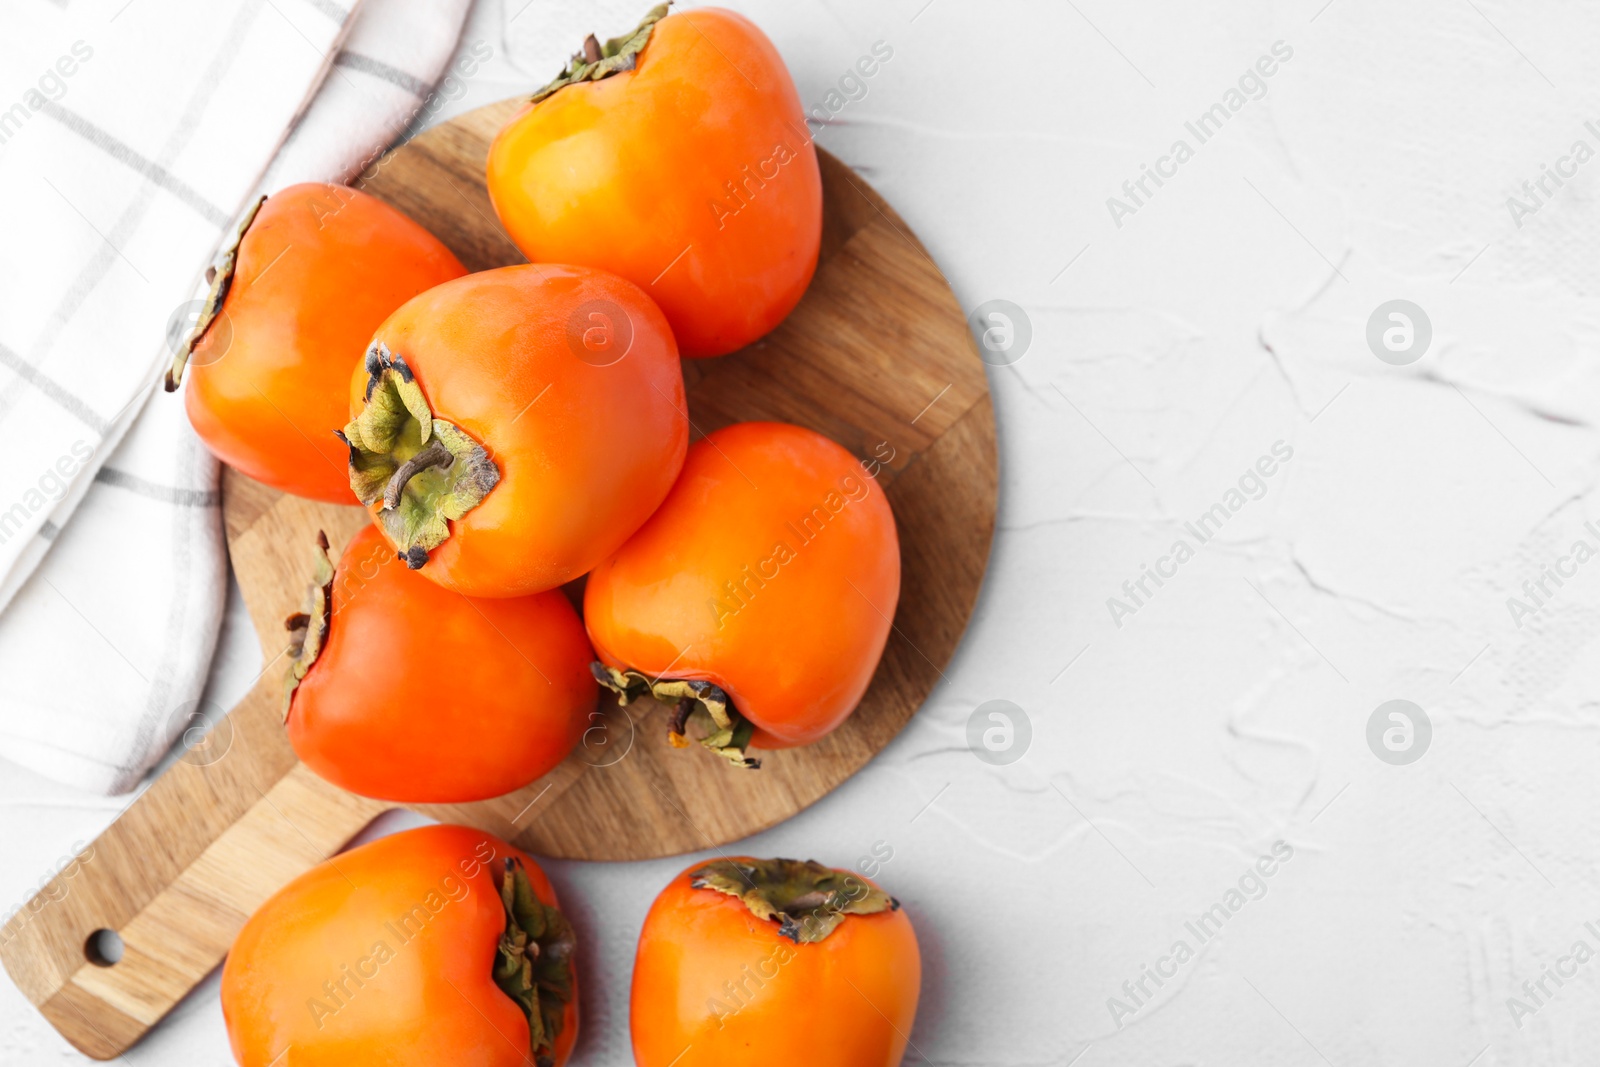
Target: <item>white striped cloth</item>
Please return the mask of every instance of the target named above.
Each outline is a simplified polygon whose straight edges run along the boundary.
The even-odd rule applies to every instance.
[[[454,51],[470,0],[134,0],[110,5],[82,0],[8,0],[0,12],[0,449],[0,673],[0,756],[86,789],[107,793],[130,790],[192,719],[204,685],[228,585],[215,462],[189,430],[180,398],[151,392],[171,357],[170,337],[187,328],[204,269],[245,203],[294,181],[349,178],[414,121]]]

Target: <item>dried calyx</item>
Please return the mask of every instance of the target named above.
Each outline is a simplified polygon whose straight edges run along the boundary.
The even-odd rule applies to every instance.
[[[596,660],[591,665],[591,672],[599,684],[617,695],[619,704],[625,706],[646,695],[673,707],[669,725],[669,741],[676,747],[687,747],[691,742],[687,734],[688,724],[694,722],[702,733],[698,743],[738,768],[759,769],[761,760],[747,755],[755,727],[732,706],[725,691],[710,682],[684,679],[651,679],[638,671],[613,669]]]
[[[537,1067],[551,1067],[554,1061],[554,1041],[561,1031],[567,1005],[573,997],[572,955],[576,942],[574,932],[558,910],[537,900],[520,859],[506,859],[501,884],[501,895],[506,915],[506,926],[498,946],[493,975],[496,985],[520,1006],[528,1021],[530,1032],[530,1052]]]
[[[325,532],[319,530],[313,577],[306,594],[304,610],[286,617],[285,627],[290,633],[289,657],[290,665],[287,673],[282,709],[283,719],[288,718],[294,693],[314,663],[326,642],[331,624],[334,564]]]
[[[450,422],[434,417],[414,375],[401,356],[392,354],[382,342],[374,342],[366,356],[368,379],[363,410],[338,434],[348,447],[350,480],[354,493],[365,506],[382,501],[376,520],[407,565],[416,570],[427,562],[430,552],[449,537],[449,522],[459,519],[478,504],[499,481],[500,473],[483,446]]]
[[[618,73],[632,70],[636,67],[639,55],[648,43],[656,23],[667,16],[670,2],[653,7],[636,29],[627,34],[602,43],[592,34],[585,40],[583,50],[573,55],[570,62],[553,81],[532,96],[531,103],[537,103],[570,85],[586,81],[597,81]]]
[[[799,943],[821,942],[849,917],[898,910],[899,902],[881,890],[849,872],[832,869],[814,861],[779,859],[759,860],[725,860],[713,862],[690,873],[692,888],[714,890],[739,899],[757,918],[779,924],[778,934]]]
[[[267,198],[263,195],[244,215],[231,241],[219,254],[207,271],[208,291],[195,324],[178,347],[165,379],[165,391],[172,392],[178,388],[188,361],[195,347],[221,312],[234,278],[240,245]]]

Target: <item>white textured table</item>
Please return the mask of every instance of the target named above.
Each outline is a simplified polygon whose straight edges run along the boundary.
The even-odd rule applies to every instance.
[[[1490,1065],[1588,1062],[1600,1033],[1600,937],[1597,725],[1600,548],[1597,197],[1600,12],[1569,4],[1466,0],[1192,3],[766,0],[740,4],[779,43],[808,102],[837,113],[819,140],[870,179],[919,233],[969,309],[996,298],[1021,306],[1032,334],[991,371],[1002,445],[1001,520],[987,586],[965,645],[928,704],[898,741],[837,794],[747,847],[843,864],[892,848],[880,876],[914,916],[925,954],[924,1001],[907,1061],[962,1065],[1126,1064]],[[628,966],[644,909],[680,861],[550,867],[583,936],[584,1064],[627,1065]],[[442,118],[545,81],[588,28],[617,33],[648,4],[485,0],[465,35],[495,55],[440,112]],[[0,902],[18,904],[75,841],[90,839],[126,802],[82,797],[7,767],[0,770]],[[126,1059],[137,1067],[229,1062],[213,979]],[[80,1063],[8,983],[0,983],[0,1064]],[[968,721],[989,700],[1014,701],[1032,726],[1025,756],[1007,764],[976,758]],[[211,695],[225,705],[256,671],[254,640],[236,603]],[[847,74],[881,40],[894,54],[868,81]],[[1370,331],[1373,313],[1394,299],[1416,306]],[[1389,700],[1412,701],[1405,718],[1368,723]]]

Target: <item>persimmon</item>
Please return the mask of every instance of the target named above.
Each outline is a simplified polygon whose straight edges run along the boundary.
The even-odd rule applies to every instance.
[[[674,744],[687,745],[686,724],[692,718],[706,727],[701,743],[738,766],[759,767],[746,748],[781,748],[811,743],[836,728],[856,707],[868,686],[889,635],[899,594],[900,556],[894,516],[882,489],[846,449],[814,431],[782,423],[750,422],[719,429],[692,445],[680,476],[658,511],[625,544],[590,573],[585,592],[585,623],[599,659],[595,676],[625,703],[645,695],[676,704],[671,727]]]
[[[306,611],[289,618],[294,635],[285,706],[287,736],[301,759],[322,777],[361,795],[407,803],[450,803],[486,799],[518,789],[551,770],[578,744],[595,706],[598,688],[588,668],[593,655],[576,612],[560,589],[516,598],[470,598],[428,581],[401,563],[374,527],[368,526],[351,541],[335,568],[321,539]]]
[[[570,1054],[578,1032],[578,989],[572,961],[576,940],[546,876],[530,857],[488,833],[462,826],[434,825],[397,833],[350,850],[300,875],[262,905],[243,926],[223,967],[220,1000],[233,1054],[240,1067],[521,1067],[562,1067]]]
[[[165,386],[175,391],[188,365],[190,378],[184,401],[192,426],[214,454],[245,475],[290,493],[336,503],[352,503],[344,447],[334,435],[346,422],[349,372],[382,320],[413,296],[467,272],[453,254],[419,224],[376,198],[345,186],[306,182],[260,200],[241,225],[238,238],[213,267],[211,286],[193,330],[179,348]]]
[[[729,1064],[765,1064],[774,1067],[895,1067],[900,1063],[914,1022],[920,990],[920,956],[914,928],[899,903],[866,878],[808,861],[735,857],[692,867],[680,874],[657,898],[644,921],[635,958],[630,1013],[633,1050],[637,1067],[724,1067]]]
[[[521,596],[556,587],[585,573],[628,538],[665,497],[683,462],[688,440],[684,386],[674,338],[660,310],[635,284],[587,267],[526,264],[481,272],[444,283],[407,301],[377,328],[362,369],[349,384],[351,420],[342,433],[349,445],[350,485],[406,564],[446,588],[478,597]]]
[[[602,44],[591,35],[566,70],[500,131],[488,154],[487,177],[491,200],[510,238],[534,262],[580,263],[610,270],[637,283],[662,306],[685,357],[728,354],[770,332],[798,303],[815,271],[821,239],[822,193],[819,165],[796,88],[775,46],[752,22],[730,11],[706,6],[670,15],[665,4],[654,8],[634,32]]]

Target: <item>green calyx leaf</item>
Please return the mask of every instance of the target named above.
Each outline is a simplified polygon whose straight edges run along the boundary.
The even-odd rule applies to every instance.
[[[368,377],[364,409],[339,434],[349,448],[350,485],[364,506],[383,501],[375,519],[411,569],[423,567],[431,552],[450,536],[449,522],[460,519],[481,502],[500,480],[500,472],[483,446],[450,422],[435,417],[404,358],[392,354],[382,342],[375,342],[366,355]]]
[[[289,648],[290,666],[286,676],[282,712],[285,722],[289,715],[294,693],[315,662],[326,642],[331,624],[332,606],[332,590],[335,568],[325,532],[319,531],[312,581],[306,594],[304,611],[288,616],[284,625],[291,635]]]
[[[829,868],[817,862],[777,858],[761,860],[724,860],[712,862],[690,873],[692,888],[713,890],[739,899],[757,918],[779,924],[778,933],[798,943],[814,943],[822,941],[850,916],[875,914],[899,909],[899,901],[850,872]]]
[[[599,684],[617,695],[619,704],[625,706],[645,695],[674,708],[669,725],[669,742],[675,747],[687,747],[690,741],[687,735],[688,722],[694,721],[702,733],[698,743],[736,767],[744,769],[759,769],[762,761],[746,754],[754,733],[754,725],[733,707],[725,691],[710,682],[686,679],[651,679],[638,671],[613,669],[596,660],[591,665],[591,673]]]
[[[210,267],[209,289],[195,324],[179,347],[164,382],[165,392],[173,392],[178,388],[188,361],[195,347],[221,312],[234,278],[240,245],[268,197],[262,196],[243,216],[231,241],[221,251]]]
[[[506,914],[506,926],[498,947],[493,974],[496,985],[521,1007],[529,1023],[531,1053],[538,1067],[549,1067],[554,1061],[554,1042],[563,1027],[566,1006],[573,998],[572,955],[576,945],[575,934],[559,910],[538,900],[520,860],[511,857],[505,861],[500,893]]]
[[[573,55],[569,65],[560,72],[556,79],[533,95],[530,102],[537,103],[570,85],[586,81],[598,81],[614,74],[632,70],[636,67],[639,55],[648,43],[656,23],[668,15],[670,0],[651,9],[639,26],[629,34],[609,40],[602,44],[592,34],[585,40],[583,50]]]

